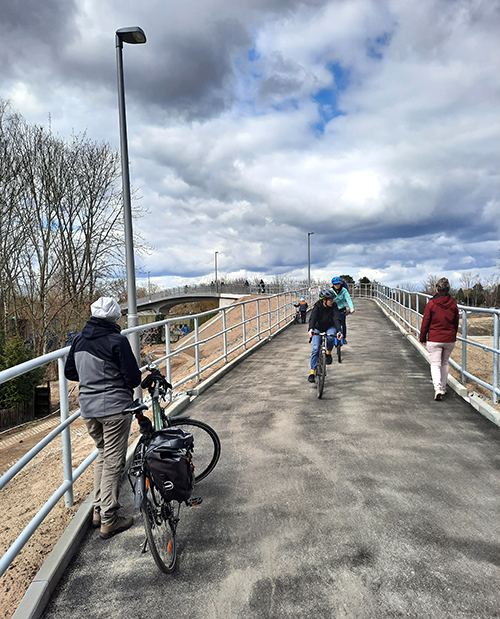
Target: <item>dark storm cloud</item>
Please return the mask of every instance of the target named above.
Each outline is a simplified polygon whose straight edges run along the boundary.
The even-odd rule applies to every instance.
[[[2,23],[2,43],[0,47],[0,64],[3,74],[13,73],[17,70],[28,73],[31,67],[39,67],[48,61],[56,62],[66,43],[75,34],[72,24],[76,11],[76,3],[72,0],[61,2],[57,0],[9,0],[0,0],[0,19]]]

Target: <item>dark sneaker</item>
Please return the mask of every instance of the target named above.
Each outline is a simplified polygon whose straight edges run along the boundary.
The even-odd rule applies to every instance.
[[[129,516],[125,517],[118,516],[112,521],[101,525],[100,530],[100,537],[103,539],[108,539],[113,536],[130,528],[133,524],[133,517]]]
[[[312,374],[309,374],[308,378],[308,382],[313,383],[315,383],[315,374],[311,373]]]
[[[343,345],[347,345],[347,343],[348,343],[346,339],[343,340]]]
[[[332,357],[331,353],[327,353],[326,356],[326,364],[328,365],[332,364]]]
[[[92,527],[95,528],[99,528],[101,525],[101,518],[100,513],[98,510],[94,509],[93,512]]]

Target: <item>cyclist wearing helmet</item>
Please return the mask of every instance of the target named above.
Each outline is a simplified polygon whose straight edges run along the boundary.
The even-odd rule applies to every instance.
[[[319,295],[319,299],[315,304],[312,310],[309,322],[309,336],[313,341],[313,348],[311,356],[310,365],[311,370],[308,379],[310,383],[315,383],[315,372],[318,359],[321,340],[319,333],[324,332],[328,333],[327,342],[327,350],[326,363],[331,365],[332,361],[331,351],[334,345],[334,337],[341,328],[341,324],[339,316],[339,309],[334,303],[334,293],[330,290],[322,290]]]
[[[340,311],[340,316],[344,337],[343,344],[347,344],[346,333],[347,335],[346,320],[346,316],[347,310],[346,303],[349,307],[349,312],[353,314],[354,310],[353,304],[346,285],[340,277],[333,277],[331,281],[332,285],[331,291],[333,292],[336,305],[337,305]]]
[[[298,304],[294,304],[294,307],[298,308],[299,313],[300,311],[301,323],[305,325],[306,319],[306,314],[308,307],[308,305],[304,296],[302,296]]]

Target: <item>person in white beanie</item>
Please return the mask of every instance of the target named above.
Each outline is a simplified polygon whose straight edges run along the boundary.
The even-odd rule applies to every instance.
[[[93,526],[100,529],[100,538],[107,539],[133,525],[133,516],[118,516],[119,505],[118,499],[132,417],[121,412],[133,403],[133,391],[141,382],[141,373],[127,338],[120,334],[121,328],[117,323],[121,316],[121,311],[117,302],[111,297],[102,297],[91,305],[92,316],[81,332],[77,333],[72,341],[65,367],[65,377],[70,380],[79,381],[79,399],[81,415],[99,452],[95,465],[94,477]]]

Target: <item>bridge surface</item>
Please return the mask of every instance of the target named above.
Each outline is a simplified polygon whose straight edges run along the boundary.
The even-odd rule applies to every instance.
[[[500,616],[500,503],[499,464],[500,430],[452,391],[443,402],[434,402],[428,365],[371,300],[357,300],[357,312],[348,320],[349,334],[343,364],[333,363],[327,377],[323,399],[317,400],[315,388],[307,382],[310,349],[304,325],[293,325],[262,347],[195,400],[188,409],[192,417],[205,420],[216,428],[222,441],[222,456],[216,469],[197,489],[204,498],[202,506],[182,510],[178,534],[180,549],[176,573],[169,576],[159,573],[149,553],[139,554],[144,535],[139,516],[133,528],[105,542],[90,529],[43,612],[44,619],[114,618],[153,619],[176,617],[197,619],[366,618],[409,617],[431,619],[491,618]],[[131,510],[132,493],[124,486],[121,501]]]

